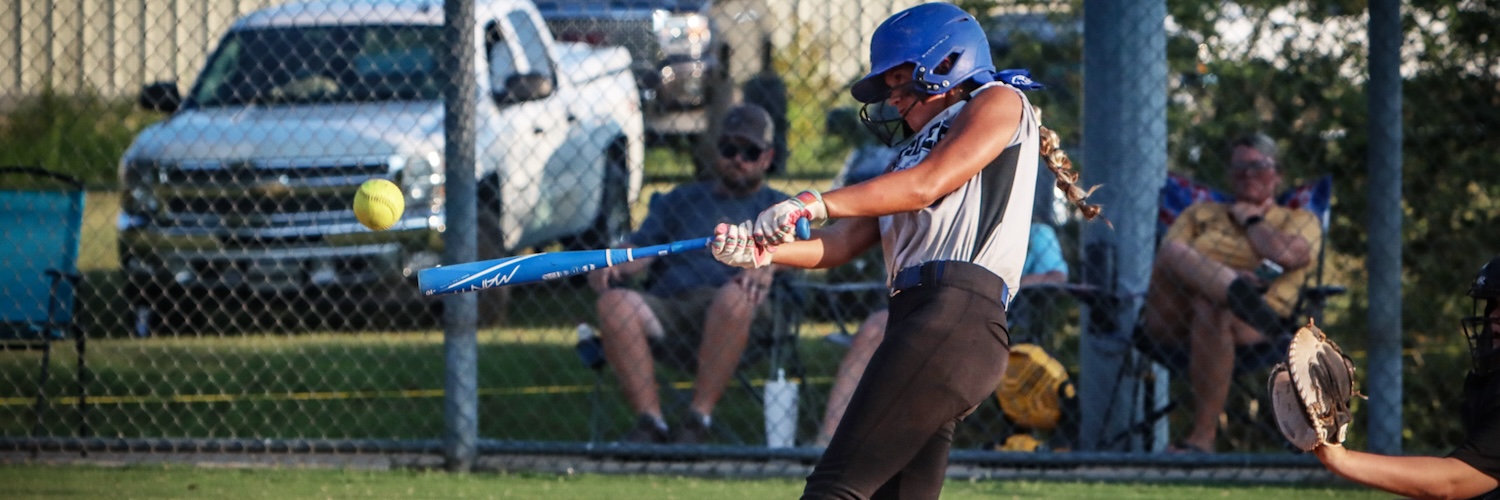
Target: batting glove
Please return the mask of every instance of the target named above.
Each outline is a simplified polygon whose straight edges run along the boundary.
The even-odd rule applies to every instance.
[[[736,225],[721,223],[716,226],[714,238],[711,243],[711,250],[715,258],[726,265],[749,269],[761,268],[772,263],[772,255],[770,251],[755,244],[751,239],[751,222],[747,221]]]
[[[761,246],[771,246],[795,241],[794,233],[796,224],[799,219],[807,219],[810,224],[828,219],[827,211],[820,194],[814,190],[806,190],[787,200],[779,203],[761,212],[754,223],[754,241]]]

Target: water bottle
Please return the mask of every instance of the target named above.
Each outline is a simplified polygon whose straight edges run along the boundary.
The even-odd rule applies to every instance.
[[[577,341],[575,349],[582,363],[591,369],[598,370],[602,368],[606,362],[602,349],[602,343],[592,327],[586,323],[580,322],[576,327]]]
[[[798,416],[798,391],[796,382],[786,380],[783,369],[778,369],[776,379],[766,383],[764,397],[765,434],[768,448],[786,448],[795,446],[795,438]]]

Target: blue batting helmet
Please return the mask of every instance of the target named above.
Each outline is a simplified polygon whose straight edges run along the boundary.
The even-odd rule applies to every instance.
[[[871,40],[871,72],[853,85],[851,92],[856,99],[867,104],[887,99],[891,90],[885,83],[882,75],[889,70],[906,63],[914,63],[913,83],[929,95],[941,94],[969,80],[985,83],[991,81],[994,68],[987,37],[976,19],[958,7],[944,3],[927,3],[896,13],[882,23],[875,31]],[[934,74],[939,64],[954,56],[953,66],[942,74]]]

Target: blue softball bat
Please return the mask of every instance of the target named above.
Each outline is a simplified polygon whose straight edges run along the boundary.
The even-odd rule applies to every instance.
[[[684,253],[706,249],[713,237],[677,241],[661,245],[633,248],[573,251],[542,253],[430,268],[418,271],[418,283],[422,296],[435,296],[476,291],[490,288],[538,282],[568,277],[642,258]],[[804,219],[798,221],[796,231],[799,239],[808,239],[810,235],[809,223]]]

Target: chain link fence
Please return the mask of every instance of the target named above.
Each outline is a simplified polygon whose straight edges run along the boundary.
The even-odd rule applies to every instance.
[[[1040,179],[1035,223],[1058,237],[1032,251],[1061,257],[1065,279],[1024,289],[1012,310],[1016,342],[1037,346],[1026,362],[1059,367],[1040,394],[1057,402],[1057,415],[1030,423],[1002,397],[987,401],[958,428],[954,445],[965,461],[994,461],[993,451],[1031,451],[1019,463],[1054,464],[1068,452],[1118,451],[1150,459],[1173,445],[1247,454],[1258,463],[1296,462],[1269,420],[1263,381],[1282,332],[1200,327],[1230,310],[1212,269],[1265,277],[1270,307],[1292,327],[1311,315],[1357,361],[1362,377],[1398,383],[1361,387],[1372,402],[1357,401],[1352,447],[1364,449],[1377,431],[1409,452],[1444,453],[1461,437],[1454,411],[1468,352],[1457,327],[1471,275],[1498,245],[1490,230],[1496,187],[1484,182],[1499,67],[1486,23],[1500,13],[1488,4],[1454,1],[1408,5],[1401,10],[1399,200],[1369,196],[1390,174],[1372,171],[1373,119],[1368,15],[1363,3],[1194,1],[1155,5],[1016,0],[959,2],[987,27],[997,68],[1026,68],[1049,89],[1030,95],[1103,202],[1112,226],[1081,222]],[[0,165],[36,166],[77,178],[85,187],[76,248],[76,285],[65,331],[33,326],[6,329],[6,342],[85,337],[81,363],[57,341],[48,352],[0,351],[0,433],[15,447],[29,438],[238,443],[248,449],[295,449],[309,441],[336,451],[412,447],[432,452],[445,432],[443,303],[415,295],[415,272],[442,263],[450,200],[444,188],[443,9],[437,2],[312,3],[78,0],[1,5]],[[864,132],[847,87],[865,71],[870,31],[909,2],[736,1],[664,4],[552,0],[476,2],[475,45],[476,243],[479,258],[611,246],[646,226],[654,231],[697,219],[655,203],[681,187],[718,183],[721,122],[732,105],[749,101],[771,111],[776,128],[768,186],[783,193],[853,183],[877,174],[888,152]],[[883,309],[883,260],[874,252],[840,268],[787,274],[770,290],[764,321],[751,328],[743,364],[713,376],[723,395],[704,394],[691,347],[683,363],[643,363],[669,429],[689,428],[689,410],[713,407],[709,449],[762,457],[813,457],[865,319]],[[654,406],[619,377],[623,356],[579,334],[619,335],[628,316],[585,278],[479,292],[477,428],[486,450],[606,449],[640,427],[637,412]],[[1224,213],[1187,209],[1192,200],[1217,200],[1220,208],[1248,188],[1282,203],[1262,216],[1268,227],[1300,237],[1299,254],[1270,267],[1237,242]],[[350,210],[355,189],[377,177],[403,187],[406,214],[392,230],[373,232],[358,226]],[[6,310],[34,309],[47,295],[17,290],[45,265],[29,261],[6,268]],[[719,334],[695,311],[663,327],[710,342]],[[1226,267],[1185,268],[1168,247],[1219,254]],[[790,407],[765,402],[782,375],[793,384]],[[1085,79],[1102,57],[1126,62],[1100,71],[1120,80]],[[40,181],[4,177],[7,193],[33,191]],[[657,269],[620,285],[652,291]],[[718,286],[723,272],[705,269],[691,285]],[[1372,352],[1400,348],[1399,364],[1372,361]],[[1083,95],[1123,97],[1088,112]],[[1236,149],[1234,140],[1256,131],[1270,141]],[[1366,406],[1392,403],[1400,411],[1370,418]],[[38,227],[68,233],[68,226],[34,219]],[[1400,299],[1396,312],[1372,307],[1392,297]],[[1366,218],[1394,206],[1399,218]],[[1085,18],[1089,7],[1118,16]]]

